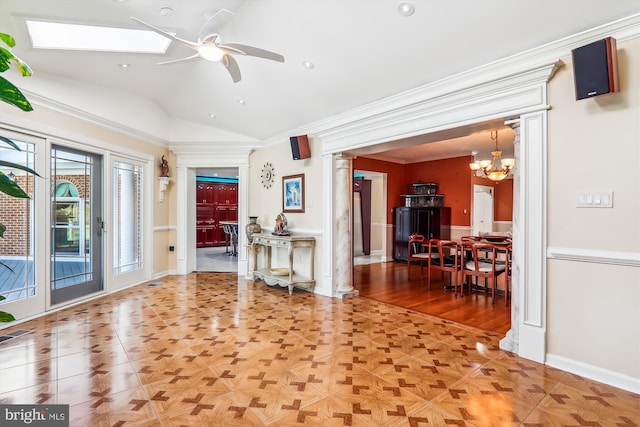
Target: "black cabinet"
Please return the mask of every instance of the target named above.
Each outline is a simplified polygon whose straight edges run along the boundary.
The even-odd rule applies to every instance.
[[[408,257],[408,239],[411,234],[420,234],[427,238],[431,238],[450,239],[450,208],[446,207],[440,208],[414,207],[395,207],[393,210],[393,256],[395,261],[406,261]]]

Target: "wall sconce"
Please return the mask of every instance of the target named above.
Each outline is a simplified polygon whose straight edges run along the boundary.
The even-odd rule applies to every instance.
[[[162,202],[164,201],[164,193],[171,179],[172,178],[160,176],[162,177],[158,177],[159,183],[159,201]]]

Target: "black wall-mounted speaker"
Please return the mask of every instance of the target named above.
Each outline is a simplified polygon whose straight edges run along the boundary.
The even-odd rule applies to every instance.
[[[296,136],[290,137],[290,139],[292,154],[294,160],[298,160],[310,158],[311,156],[308,138],[307,135]]]
[[[617,60],[616,40],[610,37],[603,39],[572,50],[572,54],[576,95],[576,100],[587,98],[619,91]]]

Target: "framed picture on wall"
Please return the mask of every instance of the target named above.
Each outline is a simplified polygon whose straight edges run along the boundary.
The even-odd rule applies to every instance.
[[[304,213],[305,209],[304,186],[304,174],[298,174],[296,175],[282,176],[283,185],[282,190],[282,201],[283,207],[282,211],[286,213]]]

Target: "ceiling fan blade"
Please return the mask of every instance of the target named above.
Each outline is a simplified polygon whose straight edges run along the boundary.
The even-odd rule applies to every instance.
[[[220,29],[226,25],[231,19],[234,15],[234,13],[226,9],[221,9],[212,16],[212,17],[207,20],[200,29],[198,36],[198,40],[201,42],[204,41],[207,36],[215,34],[219,34]]]
[[[197,50],[199,46],[199,44],[186,40],[182,39],[153,26],[138,19],[132,16],[131,19],[138,23],[159,34],[172,40],[180,43],[192,49]]]
[[[235,84],[241,80],[241,73],[239,67],[237,63],[233,57],[229,55],[225,55],[221,61],[228,71],[232,78]]]
[[[258,57],[266,59],[280,62],[284,62],[284,57],[280,54],[263,49],[251,46],[241,44],[233,43],[218,44],[218,48],[232,50],[236,52],[245,54],[251,56]]]
[[[194,55],[184,58],[157,63],[157,65],[163,65],[175,63],[180,62],[192,61],[197,60],[201,60],[203,59],[200,55],[199,53],[194,54]]]

